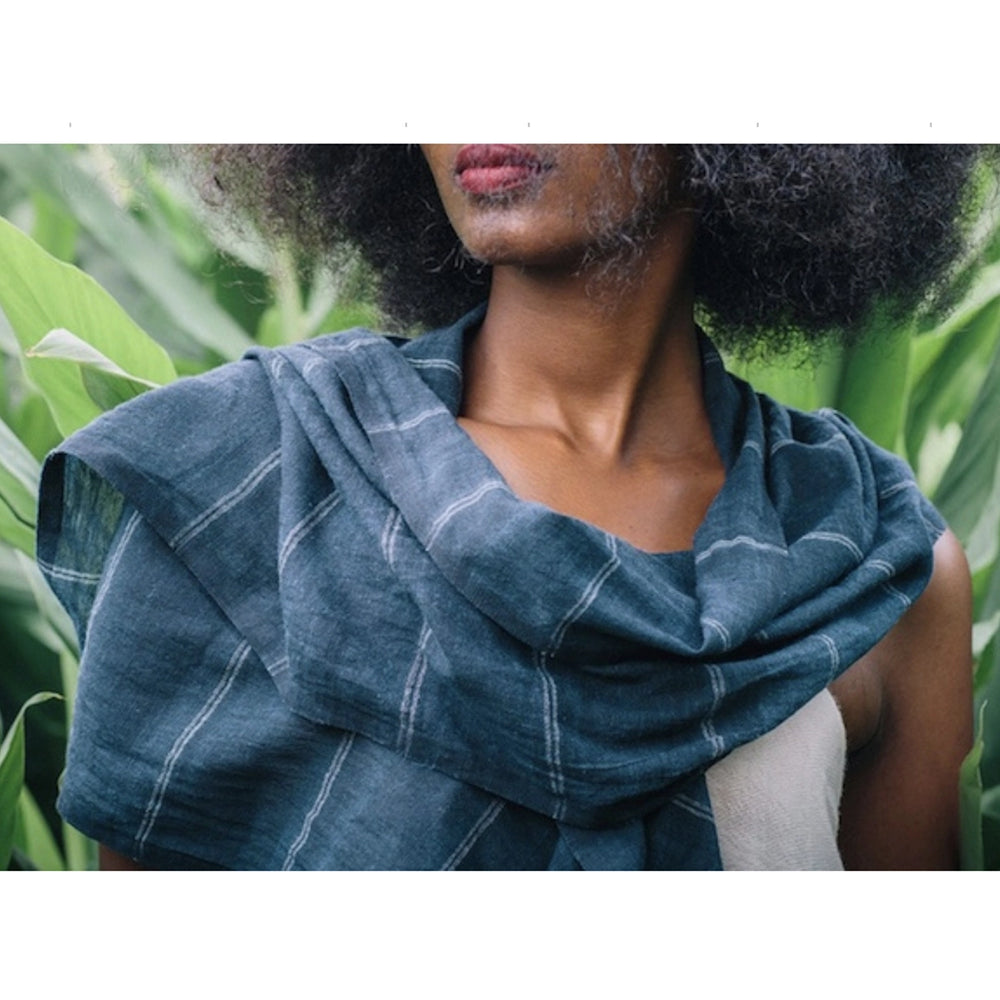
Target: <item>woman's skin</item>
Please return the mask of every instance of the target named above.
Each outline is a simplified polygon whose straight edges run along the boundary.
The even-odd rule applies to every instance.
[[[699,354],[687,266],[698,217],[672,189],[670,156],[666,150],[636,163],[628,146],[485,147],[423,146],[449,219],[468,252],[493,266],[491,292],[483,325],[467,346],[461,425],[520,497],[592,523],[648,551],[686,550],[724,478],[702,398]],[[948,868],[957,865],[957,785],[959,765],[971,743],[971,599],[968,569],[958,541],[948,532],[936,545],[933,577],[925,592],[878,645],[830,686],[845,719],[849,756],[839,838],[846,867],[856,868]],[[135,868],[134,863],[102,847],[102,868]]]

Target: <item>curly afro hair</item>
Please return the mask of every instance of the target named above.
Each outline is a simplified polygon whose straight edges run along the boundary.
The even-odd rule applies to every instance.
[[[926,145],[693,145],[673,147],[683,189],[701,216],[691,262],[697,300],[716,340],[743,353],[776,351],[835,338],[849,342],[877,311],[887,320],[899,320],[939,296],[962,249],[973,200],[971,180],[980,161],[996,162],[996,150],[973,146]],[[253,222],[266,237],[289,241],[304,259],[334,261],[345,251],[358,252],[376,277],[378,302],[387,320],[408,329],[448,324],[488,294],[490,268],[465,255],[442,209],[432,176],[418,147],[404,145],[202,146],[195,159],[207,169],[216,196]]]

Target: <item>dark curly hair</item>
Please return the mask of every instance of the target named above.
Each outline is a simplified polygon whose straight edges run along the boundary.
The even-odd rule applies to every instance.
[[[691,264],[696,297],[713,335],[725,345],[747,353],[817,343],[833,336],[847,342],[878,312],[886,321],[896,321],[939,298],[962,247],[976,187],[971,181],[978,162],[996,163],[996,150],[972,146],[929,145],[692,145],[674,147],[683,189],[701,215]],[[357,251],[376,277],[378,302],[387,320],[405,328],[438,326],[452,321],[488,294],[490,269],[464,254],[439,202],[432,176],[418,147],[403,145],[202,146],[196,155],[216,196],[250,218],[265,236],[289,241],[306,260],[331,260],[345,250]]]

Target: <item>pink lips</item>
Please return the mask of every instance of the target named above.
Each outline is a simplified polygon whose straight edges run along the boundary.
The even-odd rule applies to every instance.
[[[546,168],[540,158],[529,149],[516,145],[491,144],[487,145],[469,145],[462,147],[457,156],[455,170],[458,183],[463,190],[475,195],[487,195],[511,191],[528,183],[541,174]]]

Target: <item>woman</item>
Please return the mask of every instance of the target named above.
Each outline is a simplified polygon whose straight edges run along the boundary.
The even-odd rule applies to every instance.
[[[278,170],[264,151],[257,173],[223,150],[216,165],[222,188],[265,192],[256,210],[263,222],[353,241],[381,272],[385,303],[405,320],[447,315],[454,325],[406,343],[357,332],[265,353],[143,398],[90,426],[48,461],[40,519],[40,562],[80,629],[84,662],[61,810],[102,845],[105,866],[342,868],[571,867],[950,867],[956,863],[958,765],[970,745],[970,585],[962,551],[902,466],[837,415],[788,412],[729,377],[693,321],[696,300],[743,351],[846,327],[880,306],[906,310],[948,269],[973,150],[464,145],[407,150],[291,152]],[[487,299],[455,324],[457,302]]]

